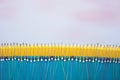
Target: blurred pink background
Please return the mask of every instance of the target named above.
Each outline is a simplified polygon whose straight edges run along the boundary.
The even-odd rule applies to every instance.
[[[85,44],[87,43],[92,44],[96,43],[105,44],[116,44],[116,45],[120,44],[120,1],[118,0],[33,0],[0,0],[0,41],[1,43],[8,42],[15,42],[22,43],[20,42],[35,43],[42,43],[40,42],[47,43],[75,43]]]

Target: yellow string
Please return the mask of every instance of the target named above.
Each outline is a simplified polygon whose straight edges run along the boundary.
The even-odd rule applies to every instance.
[[[4,45],[0,46],[0,56],[70,56],[68,57],[73,56],[79,56],[94,57],[103,57],[120,58],[120,47],[114,46],[103,46],[105,47],[98,45],[100,46],[91,45],[93,46],[87,45],[81,46],[80,44],[79,46],[73,45],[49,45],[45,44],[47,45],[26,45],[28,46],[24,45]],[[35,51],[37,52],[34,52]]]

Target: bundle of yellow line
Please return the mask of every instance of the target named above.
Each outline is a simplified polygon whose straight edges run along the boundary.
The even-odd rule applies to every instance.
[[[34,45],[26,44],[13,44],[15,45],[11,44],[2,44],[0,47],[0,56],[80,56],[85,57],[83,56],[88,57],[99,57],[114,58],[120,58],[120,48],[119,46],[109,45],[97,45],[99,44],[95,45],[76,45],[78,44],[70,45],[56,44],[52,45],[54,44],[32,44]]]

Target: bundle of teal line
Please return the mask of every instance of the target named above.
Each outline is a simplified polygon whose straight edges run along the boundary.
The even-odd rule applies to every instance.
[[[74,55],[68,56],[45,56],[47,55],[43,56],[16,56],[18,55],[14,56],[15,55],[11,56],[10,53],[9,56],[4,55],[7,51],[9,52],[9,49],[5,51],[6,50],[2,48],[6,47],[2,45],[0,49],[0,55],[1,53],[0,60],[0,80],[120,80],[120,56],[118,55],[115,57],[108,57],[90,56],[72,56]],[[114,52],[119,52],[119,46],[116,46],[118,47],[118,51],[114,50],[116,51]],[[114,47],[115,50],[116,48],[117,47]],[[120,53],[116,53],[119,54],[120,54]],[[9,46],[11,46],[10,44]]]

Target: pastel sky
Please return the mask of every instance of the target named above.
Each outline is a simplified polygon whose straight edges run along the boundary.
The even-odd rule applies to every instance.
[[[119,45],[120,43],[120,0],[0,0],[0,43],[8,42],[15,42],[22,43],[20,42],[31,43],[59,43],[73,43],[88,44],[86,43],[92,44],[96,43],[105,44],[115,44]]]

